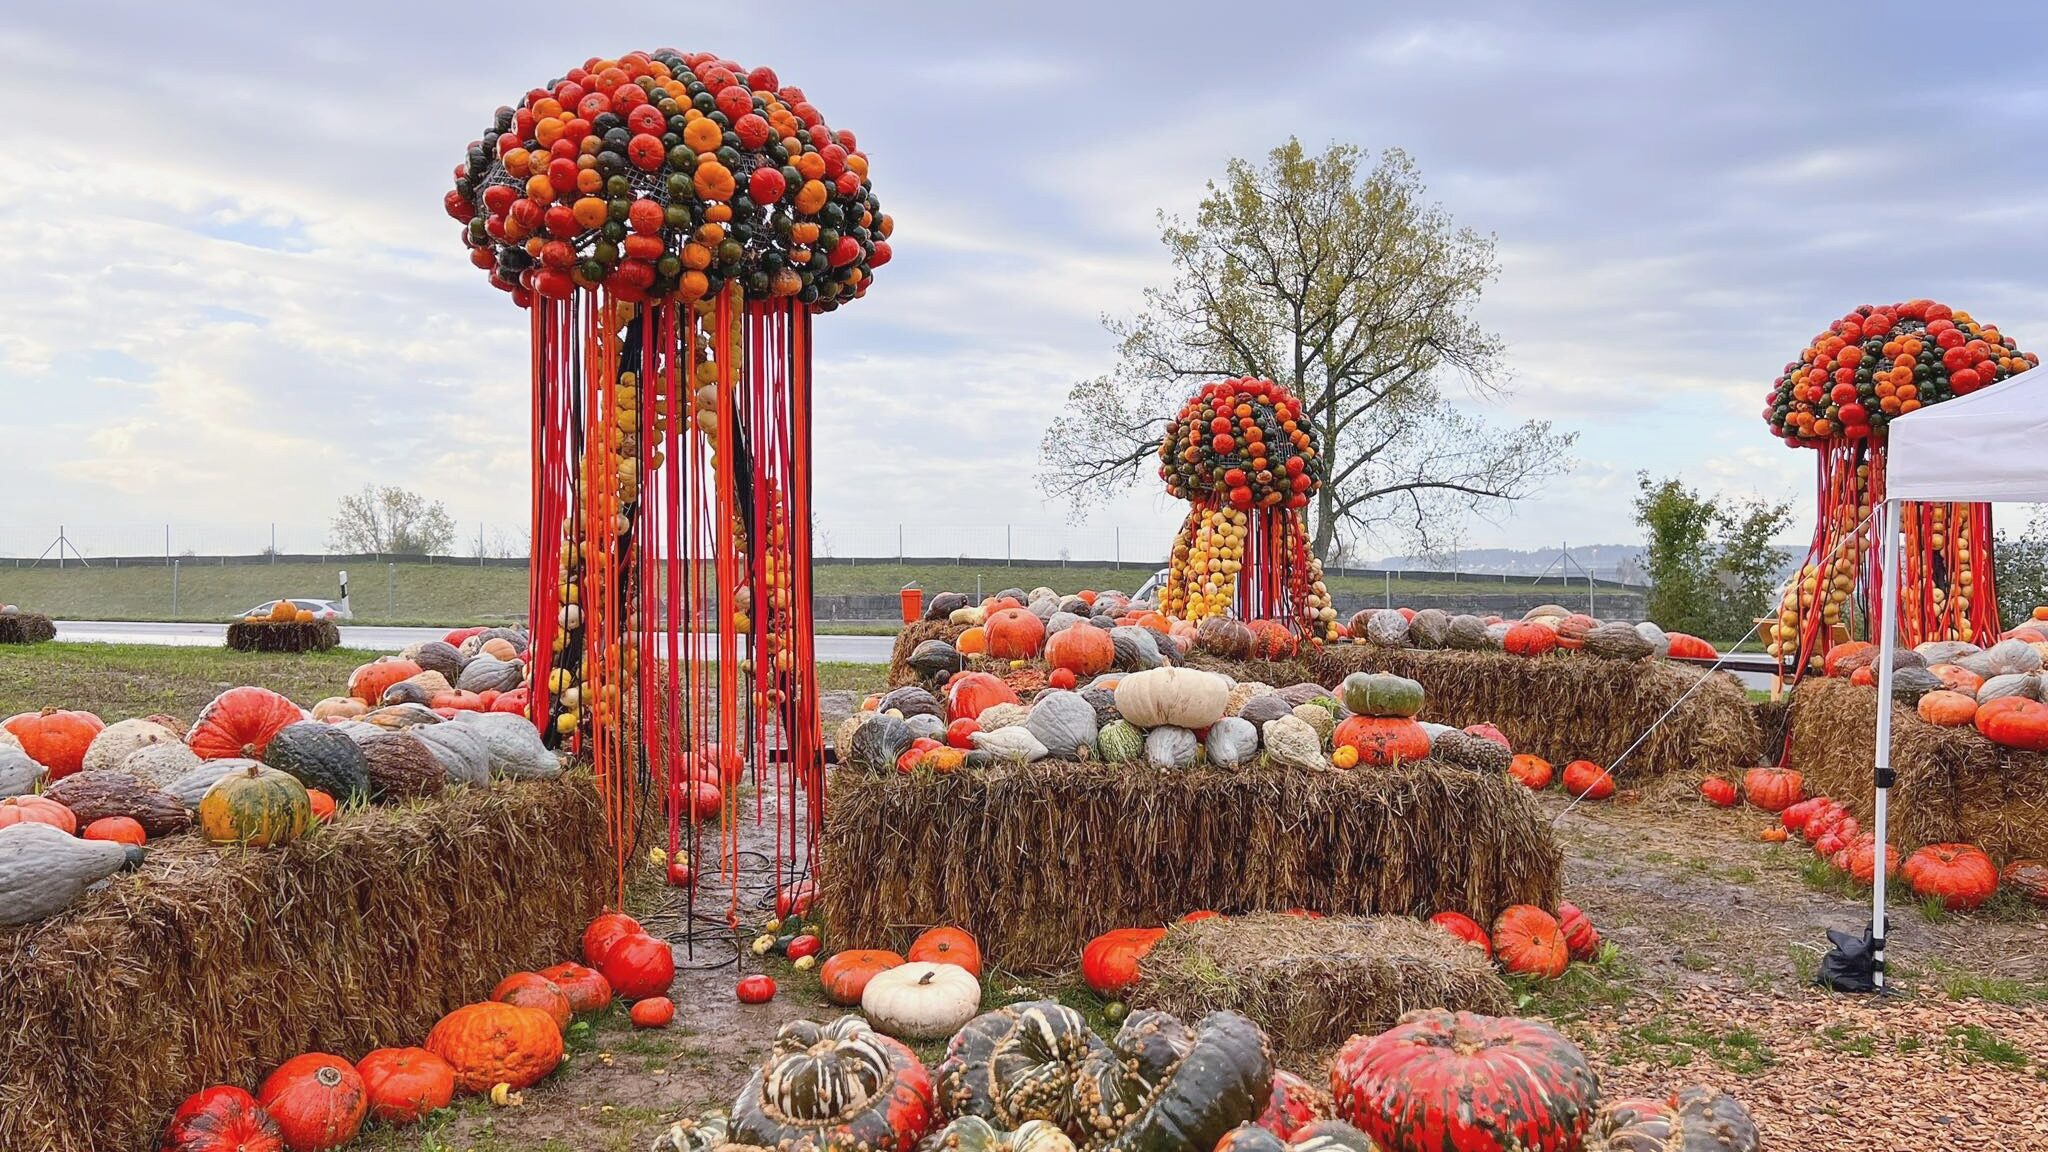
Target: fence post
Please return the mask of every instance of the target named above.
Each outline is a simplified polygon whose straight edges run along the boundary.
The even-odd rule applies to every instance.
[[[275,530],[275,522],[271,522],[270,529],[270,564],[275,565],[277,561],[277,552]]]
[[[173,575],[171,591],[171,615],[174,620],[178,617],[178,588],[180,564],[174,557],[171,561]]]
[[[1120,571],[1121,563],[1120,530],[1120,526],[1113,529],[1115,536],[1114,569]]]
[[[898,530],[898,563],[899,567],[903,566],[905,561],[904,531],[903,524],[899,521]]]
[[[1011,566],[1013,553],[1012,548],[1012,526],[1006,523],[1006,567]]]
[[[1385,589],[1386,607],[1392,608],[1391,584],[1392,570],[1387,568],[1383,573],[1385,584]]]
[[[395,572],[396,566],[395,562],[389,562],[387,566],[387,620],[395,618]]]

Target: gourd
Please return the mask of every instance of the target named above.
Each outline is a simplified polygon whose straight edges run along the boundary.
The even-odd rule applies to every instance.
[[[257,1094],[258,1103],[273,1117],[291,1152],[328,1152],[354,1140],[369,1109],[365,1085],[353,1064],[337,1056],[313,1052],[285,1061],[264,1080]]]
[[[1057,1126],[1042,1120],[1025,1121],[1013,1131],[1000,1130],[983,1118],[969,1115],[954,1119],[919,1145],[922,1152],[1075,1152],[1074,1142]]]
[[[1399,1025],[1377,1036],[1353,1036],[1331,1063],[1332,1094],[1339,1117],[1356,1125],[1381,1146],[1395,1148],[1529,1149],[1533,1152],[1569,1152],[1577,1148],[1592,1119],[1598,1096],[1597,1079],[1580,1049],[1542,1021],[1430,1010],[1408,1014]]]
[[[1144,671],[1160,667],[1164,662],[1157,634],[1150,629],[1131,625],[1119,625],[1110,629],[1109,634],[1114,655],[1114,668],[1129,672]]]
[[[882,696],[877,709],[883,713],[895,712],[905,720],[921,715],[944,717],[943,705],[929,691],[918,685],[910,685],[894,689]]]
[[[168,789],[172,782],[192,772],[204,763],[199,756],[181,742],[166,744],[147,745],[132,752],[117,766],[122,770],[132,773],[154,786]],[[197,796],[192,796],[187,806],[196,806]]]
[[[1438,760],[1477,772],[1488,774],[1500,774],[1509,771],[1512,756],[1507,748],[1495,742],[1452,728],[1438,736],[1431,742],[1430,755]]]
[[[423,1047],[450,1064],[458,1089],[474,1093],[488,1092],[499,1083],[518,1091],[541,1081],[559,1065],[564,1051],[563,1034],[547,1014],[532,1008],[487,1001],[462,1006],[444,1016],[431,1029]]]
[[[159,1152],[285,1152],[284,1140],[276,1122],[245,1089],[235,1086],[212,1086],[188,1096],[173,1113]]]
[[[946,723],[940,716],[928,713],[919,713],[905,717],[905,722],[912,734],[914,747],[916,739],[928,739],[942,742],[946,731]]]
[[[1308,722],[1295,715],[1290,715],[1267,722],[1262,729],[1263,744],[1269,760],[1278,765],[1301,770],[1319,770],[1328,766],[1323,757],[1321,739]]]
[[[2040,677],[2030,674],[2006,674],[1993,676],[1985,680],[1975,694],[1978,703],[1983,704],[1999,699],[2014,697],[2039,700],[2042,696]]]
[[[1230,1010],[1210,1013],[1191,1028],[1167,1013],[1145,1009],[1129,1016],[1113,1041],[1087,1059],[1076,1095],[1083,1129],[1091,1134],[1093,1147],[1120,1152],[1142,1152],[1172,1148],[1211,1149],[1231,1128],[1257,1118],[1270,1096],[1274,1062],[1263,1032],[1250,1020]]]
[[[1334,734],[1337,719],[1332,702],[1330,706],[1314,703],[1297,705],[1291,712],[1292,716],[1301,720],[1309,726],[1314,733],[1319,744],[1328,741]]]
[[[1519,904],[1504,909],[1495,920],[1490,933],[1496,958],[1506,972],[1553,980],[1563,975],[1569,965],[1570,951],[1561,926],[1551,914],[1533,905]]]
[[[1645,621],[1633,625],[1639,635],[1651,645],[1651,654],[1659,659],[1669,656],[1672,650],[1672,638],[1654,622]]]
[[[303,712],[287,698],[266,688],[246,686],[223,691],[203,708],[186,737],[186,744],[204,760],[236,758],[260,759],[270,739],[283,728],[306,718]]]
[[[1624,1099],[1604,1105],[1594,1119],[1585,1139],[1584,1152],[1761,1152],[1761,1137],[1753,1119],[1739,1101],[1718,1090],[1698,1086],[1685,1088],[1667,1099]]]
[[[1044,744],[1024,725],[1012,725],[995,730],[972,733],[970,739],[976,749],[985,751],[1003,760],[1037,761],[1050,754]]]
[[[215,782],[202,797],[197,812],[200,829],[214,844],[238,843],[251,847],[283,846],[303,835],[311,824],[311,801],[303,784],[289,774],[254,763],[248,769],[232,772]]]
[[[1268,691],[1253,695],[1236,709],[1235,716],[1257,727],[1282,716],[1291,714],[1293,706],[1281,693]]]
[[[18,746],[0,746],[0,799],[32,794],[47,774],[47,769],[20,750]]]
[[[1004,703],[991,706],[980,713],[977,723],[980,730],[991,732],[1016,725],[1022,725],[1028,721],[1031,709],[1021,704]]]
[[[1415,613],[1409,622],[1409,640],[1417,647],[1425,649],[1439,649],[1444,647],[1449,629],[1449,615],[1439,609],[1425,609]]]
[[[296,778],[309,789],[320,789],[344,804],[367,801],[369,793],[368,770],[365,757],[355,741],[333,727],[319,721],[305,721],[286,726],[273,736],[263,758],[266,763]]]
[[[941,639],[930,639],[917,644],[905,662],[919,677],[930,680],[962,671],[966,666],[966,658],[953,644]]]
[[[1417,721],[1400,716],[1384,717],[1353,715],[1337,725],[1332,736],[1333,747],[1356,749],[1359,765],[1384,766],[1424,759],[1430,755],[1430,738]]]
[[[1958,843],[1923,845],[1904,861],[1901,875],[1916,896],[1926,899],[1939,899],[1947,911],[1963,911],[1979,907],[1995,894],[1999,881],[1999,871],[1988,855],[1974,845]]]
[[[105,726],[103,721],[92,712],[45,708],[35,712],[20,713],[0,722],[0,726],[11,735],[25,753],[49,770],[50,779],[59,779],[81,769],[84,756],[92,740]]]
[[[1073,1091],[1088,1056],[1102,1047],[1079,1012],[1048,999],[1014,1004],[975,1017],[954,1033],[933,1076],[936,1101],[943,1115],[983,1120],[1001,1129],[1015,1129],[1034,1120],[1068,1129],[1076,1120]]]
[[[118,768],[126,757],[140,748],[157,744],[173,744],[179,741],[178,735],[156,722],[140,718],[131,718],[114,723],[99,731],[88,746],[81,763],[82,771],[92,771]]]
[[[1622,622],[1611,622],[1601,624],[1587,631],[1583,643],[1584,650],[1593,656],[1608,660],[1630,661],[1648,658],[1654,653],[1654,645],[1632,626]]]
[[[395,731],[364,738],[357,742],[364,756],[371,797],[380,802],[422,798],[439,794],[445,787],[445,775],[438,761],[425,743],[409,732]]]
[[[1186,769],[1194,766],[1201,744],[1193,732],[1177,726],[1161,725],[1146,731],[1144,746],[1146,760],[1154,767],[1162,769]]]
[[[1250,763],[1257,755],[1259,746],[1258,729],[1247,719],[1238,716],[1221,718],[1211,726],[1204,742],[1204,750],[1209,763],[1224,768],[1238,768]]]
[[[522,679],[524,671],[523,665],[515,661],[507,661],[480,654],[464,666],[453,687],[466,691],[481,692],[490,690],[507,691],[517,687]]]
[[[11,926],[35,922],[60,912],[91,885],[121,870],[139,866],[144,850],[110,841],[81,839],[51,824],[28,821],[0,827],[0,926]]]
[[[1112,635],[1091,627],[1062,629],[1052,634],[1045,646],[1046,660],[1052,667],[1069,669],[1078,677],[1091,677],[1108,670],[1116,664],[1117,650]]]
[[[436,725],[425,725],[409,730],[411,736],[426,745],[441,768],[447,783],[455,785],[488,785],[491,777],[491,757],[475,730],[465,724],[443,723]]]
[[[1365,621],[1364,638],[1369,643],[1380,646],[1398,648],[1407,646],[1409,642],[1410,625],[1408,619],[1399,612],[1392,609],[1379,609],[1371,613]]]
[[[1107,762],[1120,763],[1134,761],[1143,756],[1145,748],[1145,734],[1139,729],[1125,720],[1117,719],[1101,727],[1097,736],[1097,749],[1101,759]]]
[[[1040,694],[1034,702],[1024,726],[1054,757],[1071,760],[1092,760],[1098,734],[1094,708],[1073,691],[1049,690]]]
[[[829,1023],[796,1020],[779,1029],[766,1060],[752,1073],[740,1092],[730,1120],[730,1143],[764,1149],[869,1149],[875,1152],[909,1152],[932,1125],[931,1081],[922,1064],[903,1043],[878,1033],[857,1016],[845,1016]]]
[[[401,654],[410,658],[423,671],[435,672],[451,682],[458,679],[468,660],[455,646],[443,640],[435,640],[425,642]]]
[[[1230,680],[1217,674],[1183,667],[1167,667],[1132,673],[1119,682],[1114,694],[1117,708],[1126,719],[1141,728],[1168,726],[1190,729],[1206,728],[1224,715],[1229,700]]]
[[[1900,668],[1894,672],[1892,691],[1894,699],[1910,705],[1917,705],[1918,700],[1927,693],[1943,689],[1943,684],[1938,676],[1924,668]]]
[[[191,820],[181,798],[150,786],[133,774],[116,770],[78,772],[52,784],[44,794],[45,798],[69,808],[80,826],[108,817],[127,817],[139,823],[148,837],[154,838],[181,832],[190,826]]]
[[[1299,639],[1287,625],[1272,619],[1253,620],[1248,626],[1251,630],[1253,638],[1252,656],[1257,659],[1272,661],[1292,659],[1299,651]]]
[[[1423,686],[1414,680],[1389,673],[1356,672],[1347,676],[1339,687],[1339,696],[1348,712],[1355,716],[1372,717],[1413,717],[1420,713],[1425,703]]]
[[[873,1026],[885,1034],[903,1039],[933,1039],[949,1036],[978,1013],[982,986],[975,976],[957,964],[911,961],[873,976],[862,993],[861,1008]]]
[[[968,599],[964,594],[956,592],[941,592],[934,595],[926,604],[922,618],[926,621],[939,621],[948,619],[953,612],[968,606]]]
[[[454,1070],[445,1060],[422,1047],[376,1048],[357,1062],[356,1071],[363,1082],[370,1118],[394,1127],[411,1124],[430,1113],[446,1107],[452,1102],[455,1088]]]

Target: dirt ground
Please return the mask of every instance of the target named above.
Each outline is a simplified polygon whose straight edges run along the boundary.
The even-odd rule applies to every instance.
[[[1666,1093],[1690,1082],[1724,1087],[1750,1106],[1771,1150],[2048,1150],[2048,911],[2005,900],[1970,916],[1929,914],[1908,901],[1893,905],[1891,959],[1904,994],[1880,1001],[1829,994],[1809,986],[1829,927],[1861,931],[1868,898],[1806,867],[1803,848],[1757,842],[1767,816],[1709,809],[1675,785],[1612,803],[1571,808],[1555,793],[1544,801],[1570,859],[1565,895],[1583,908],[1611,945],[1598,964],[1576,965],[1563,981],[1524,989],[1524,1012],[1549,1017],[1586,1047],[1601,1077],[1603,1098]],[[769,1006],[743,1007],[733,999],[735,938],[706,941],[723,917],[729,892],[703,899],[696,958],[679,957],[677,1023],[666,1031],[634,1032],[615,1008],[573,1043],[569,1065],[510,1109],[472,1102],[411,1131],[374,1133],[363,1146],[386,1150],[641,1150],[676,1115],[730,1102],[780,1022],[835,1011],[818,998],[815,978],[771,962],[782,992]],[[681,939],[684,920],[677,889],[647,889],[636,904],[651,928]],[[743,929],[759,924],[771,886],[752,875],[742,881]],[[746,845],[758,851],[768,836],[750,831]],[[1087,993],[1040,986],[1082,1000]],[[992,992],[1011,990],[995,976]]]

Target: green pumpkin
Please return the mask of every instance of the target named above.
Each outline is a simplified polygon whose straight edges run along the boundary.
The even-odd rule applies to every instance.
[[[213,843],[240,843],[250,847],[283,846],[303,834],[311,824],[311,802],[305,786],[290,774],[252,762],[248,770],[229,773],[213,784],[199,802],[198,815],[201,829]]]
[[[1373,717],[1413,717],[1420,713],[1424,705],[1424,689],[1418,681],[1388,673],[1357,672],[1347,676],[1339,689],[1345,708],[1354,715]]]
[[[263,758],[269,765],[294,777],[307,787],[326,792],[342,805],[368,799],[369,783],[367,762],[360,747],[344,733],[330,725],[316,721],[291,724],[278,731],[265,750]]]
[[[1097,734],[1097,751],[1102,760],[1113,763],[1134,761],[1143,758],[1145,749],[1145,732],[1126,720],[1118,719],[1102,727]]]

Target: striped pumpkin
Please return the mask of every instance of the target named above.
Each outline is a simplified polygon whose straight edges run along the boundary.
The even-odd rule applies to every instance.
[[[949,1040],[945,1059],[934,1071],[936,1098],[946,1116],[983,1118],[1001,1129],[1020,1129],[1027,1121],[1042,1120],[1067,1128],[1074,1118],[1073,1088],[1088,1057],[1103,1047],[1078,1012],[1052,1001],[1031,1001],[986,1012],[969,1021]]]
[[[1331,1085],[1338,1116],[1363,1129],[1378,1144],[1391,1149],[1454,1148],[1467,1152],[1576,1152],[1592,1119],[1597,1101],[1597,1081],[1581,1050],[1547,1024],[1534,1020],[1437,1011],[1412,1012],[1400,1025],[1376,1036],[1353,1036],[1331,1063]]]
[[[1211,1013],[1191,1028],[1167,1013],[1146,1010],[1131,1014],[1111,1044],[1088,1058],[1077,1091],[1083,1130],[1091,1134],[1091,1148],[1107,1152],[1179,1152],[1187,1148],[1210,1149],[1237,1125],[1256,1120],[1269,1101],[1274,1063],[1263,1032],[1250,1020],[1229,1010]]]
[[[765,1062],[757,1068],[742,1090],[731,1118],[731,1143],[764,1147],[866,1148],[879,1152],[910,1152],[930,1128],[934,1108],[930,1077],[918,1058],[903,1044],[875,1032],[858,1016],[844,1016],[832,1022],[795,1021],[781,1027]]]

